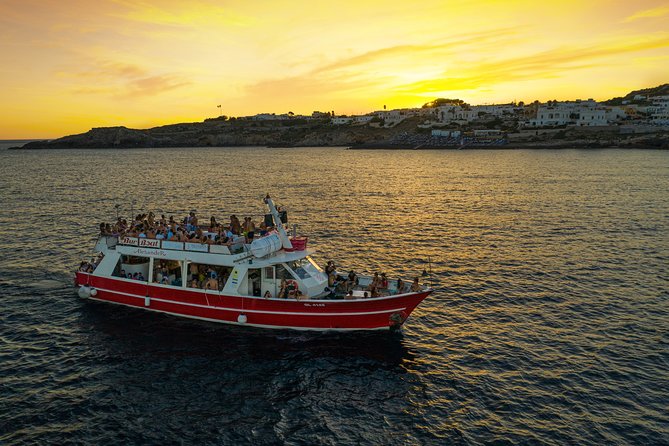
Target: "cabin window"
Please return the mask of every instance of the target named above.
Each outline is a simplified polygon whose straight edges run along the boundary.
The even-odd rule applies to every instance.
[[[159,284],[175,286],[182,286],[183,282],[182,273],[181,262],[174,260],[162,260],[154,259],[153,282]]]
[[[232,268],[230,267],[216,265],[204,264],[189,262],[187,270],[187,287],[209,290],[218,291],[222,290],[231,274]]]
[[[119,260],[112,274],[113,276],[142,281],[148,281],[149,273],[149,266],[150,258],[146,257],[142,257],[122,255]]]
[[[307,271],[306,268],[311,265],[308,260],[304,259],[300,259],[295,261],[287,263],[288,265],[296,274],[300,279],[306,279],[310,277],[310,275]]]
[[[287,279],[285,280],[293,279],[293,277],[283,264],[280,264],[276,266],[276,278],[279,279]]]

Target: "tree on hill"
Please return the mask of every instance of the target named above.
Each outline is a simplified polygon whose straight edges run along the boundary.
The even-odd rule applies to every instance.
[[[435,108],[440,106],[451,105],[456,105],[461,106],[466,104],[463,100],[459,99],[438,98],[434,100],[423,105],[422,108]]]

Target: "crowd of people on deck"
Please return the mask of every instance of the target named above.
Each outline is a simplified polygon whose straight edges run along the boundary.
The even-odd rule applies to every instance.
[[[360,288],[359,278],[356,272],[351,270],[346,277],[337,274],[335,263],[329,260],[325,268],[325,272],[328,278],[328,288],[345,294],[345,299],[356,299],[353,293],[354,289]],[[375,272],[370,283],[363,288],[364,293],[362,298],[375,297],[379,297],[383,295],[387,295],[391,293],[389,281],[385,273],[381,273]],[[414,292],[421,291],[422,288],[419,282],[419,278],[415,277],[413,283],[408,287],[401,278],[396,281],[395,294],[401,294],[409,291]]]
[[[251,217],[245,217],[243,224],[236,215],[230,215],[230,221],[226,224],[217,222],[215,216],[211,216],[208,225],[200,223],[195,211],[190,211],[190,213],[180,221],[176,221],[172,215],[168,219],[164,214],[159,218],[152,212],[137,215],[130,223],[119,216],[114,224],[106,223],[100,223],[100,234],[105,236],[126,237],[133,237],[205,244],[225,245],[230,246],[242,235],[246,244],[252,242],[256,236],[264,236],[274,229],[263,221],[259,224],[255,223]]]
[[[119,216],[114,224],[100,223],[100,234],[104,236],[145,238],[172,241],[231,246],[243,236],[245,243],[251,243],[256,236],[265,236],[275,229],[263,221],[259,224],[255,223],[251,217],[245,217],[243,222],[234,214],[229,216],[229,223],[225,224],[218,222],[214,216],[210,217],[208,225],[200,223],[195,211],[191,211],[182,220],[176,221],[173,216],[162,215],[158,218],[151,212],[136,215],[130,223]],[[352,269],[346,276],[338,275],[334,261],[328,261],[325,270],[328,280],[328,288],[338,295],[344,295],[346,299],[355,299],[353,290],[363,291],[363,298],[387,295],[391,293],[391,287],[385,273],[375,272],[370,283],[361,288],[358,276]],[[188,287],[202,289],[221,290],[227,279],[226,271],[217,271],[206,265],[191,264],[188,277],[184,279]],[[182,282],[180,275],[171,274],[163,261],[155,266],[153,281],[157,283],[181,286]],[[294,280],[282,279],[277,298],[298,299],[305,298]],[[397,294],[422,291],[417,276],[409,286],[398,278],[393,292]],[[89,262],[81,262],[79,270],[85,272],[93,272],[102,259],[103,253],[98,258],[94,258]],[[149,280],[140,272],[128,273],[121,271],[119,275],[125,278],[144,281]],[[263,297],[272,298],[271,294],[268,290]]]

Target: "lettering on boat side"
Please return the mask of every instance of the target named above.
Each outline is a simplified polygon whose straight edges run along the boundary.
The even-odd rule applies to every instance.
[[[159,256],[166,257],[167,254],[163,251],[158,249],[147,249],[137,248],[132,251],[132,254],[140,255],[145,256],[152,256],[156,257]]]
[[[156,239],[152,239],[140,238],[139,241],[139,245],[140,247],[144,247],[159,248],[160,246],[160,240]]]
[[[138,244],[138,238],[132,237],[125,237],[121,240],[121,244],[128,245],[132,245],[137,246]]]
[[[307,307],[325,307],[326,305],[327,304],[317,303],[312,303],[314,304],[309,303],[305,303],[304,306]]]

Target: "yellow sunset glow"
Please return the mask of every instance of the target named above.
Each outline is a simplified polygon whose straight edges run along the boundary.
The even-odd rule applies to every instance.
[[[172,1],[80,0],[62,1],[4,0],[0,5],[0,40],[2,100],[0,111],[0,138],[48,138],[87,131],[90,127],[121,125],[138,128],[185,121],[199,121],[222,112],[233,117],[265,112],[310,114],[313,110],[334,111],[339,114],[364,113],[380,108],[416,107],[437,97],[460,98],[473,104],[557,99],[593,98],[601,100],[669,81],[669,9],[663,1],[443,1],[398,2],[394,1]]]

